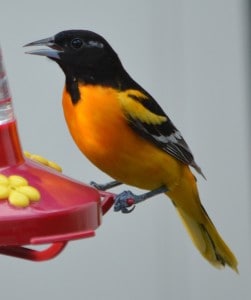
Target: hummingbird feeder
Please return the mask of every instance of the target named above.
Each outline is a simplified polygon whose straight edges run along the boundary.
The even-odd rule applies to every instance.
[[[16,118],[14,114],[6,73],[3,63],[3,56],[0,48],[0,253],[11,256],[37,261],[41,261],[51,259],[61,252],[69,241],[94,236],[96,229],[100,226],[102,217],[111,207],[114,201],[114,195],[106,192],[101,192],[87,185],[72,179],[53,169],[32,160],[24,156],[18,135]],[[42,250],[35,250],[32,246],[46,244],[46,248]]]

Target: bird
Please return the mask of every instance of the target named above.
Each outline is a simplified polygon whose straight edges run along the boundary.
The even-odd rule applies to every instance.
[[[118,185],[122,183],[149,191],[138,196],[128,191],[120,194],[115,200],[115,211],[130,212],[128,207],[132,204],[125,200],[132,197],[135,204],[160,193],[164,193],[170,198],[195,246],[207,261],[217,268],[228,266],[238,273],[238,261],[233,253],[221,237],[202,204],[200,200],[196,178],[192,171],[192,168],[204,177],[201,169],[195,161],[194,157],[187,143],[180,132],[175,126],[169,117],[153,97],[131,77],[124,67],[118,55],[104,37],[90,30],[71,29],[60,32],[48,38],[38,40],[24,45],[40,47],[25,53],[48,57],[52,61],[56,62],[65,74],[65,85],[63,91],[62,102],[65,119],[73,139],[80,150],[95,166],[114,179],[110,184],[99,187],[104,189]]]

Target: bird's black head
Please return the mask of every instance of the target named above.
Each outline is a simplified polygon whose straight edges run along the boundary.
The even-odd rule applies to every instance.
[[[85,30],[67,30],[59,33],[52,37],[40,40],[30,43],[24,46],[47,46],[47,49],[40,49],[28,52],[26,53],[45,56],[57,62],[64,72],[66,76],[66,80],[71,80],[80,81],[86,83],[96,83],[106,85],[114,85],[119,84],[123,77],[128,77],[127,73],[125,72],[117,55],[113,49],[103,37],[91,31]]]

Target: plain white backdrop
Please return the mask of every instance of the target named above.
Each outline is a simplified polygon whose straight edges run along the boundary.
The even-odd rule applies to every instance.
[[[103,35],[116,50],[129,73],[147,90],[154,96],[183,134],[208,180],[198,179],[201,199],[217,228],[239,259],[239,276],[228,268],[221,270],[215,269],[204,260],[193,246],[169,200],[165,197],[159,196],[137,207],[132,214],[124,215],[111,211],[104,217],[102,226],[97,230],[95,238],[72,242],[61,255],[52,261],[36,263],[0,256],[0,296],[5,299],[87,299],[91,300],[166,299],[211,299],[246,300],[251,298],[251,252],[250,161],[250,133],[248,73],[248,24],[247,1],[229,0],[177,0],[152,0],[60,1],[2,0],[0,13],[1,43],[13,98],[23,149],[40,154],[59,163],[66,174],[87,183],[92,180],[104,183],[110,179],[89,163],[74,144],[66,128],[61,107],[61,96],[64,83],[64,75],[56,64],[42,57],[25,55],[22,45],[35,40],[48,37],[64,29],[90,29]]]

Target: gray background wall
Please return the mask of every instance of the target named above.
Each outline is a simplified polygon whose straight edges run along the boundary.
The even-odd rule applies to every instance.
[[[197,252],[187,235],[169,200],[160,196],[141,205],[130,215],[115,214],[111,211],[104,218],[95,238],[72,242],[58,258],[44,263],[36,263],[0,256],[0,295],[6,299],[110,299],[229,299],[251,299],[251,269],[250,148],[250,138],[248,58],[248,19],[247,1],[229,0],[152,1],[148,0],[107,1],[48,1],[8,1],[2,0],[0,14],[1,42],[13,97],[23,148],[32,152],[41,154],[60,163],[66,174],[85,182],[92,180],[104,182],[110,179],[94,167],[84,158],[72,141],[64,122],[61,106],[61,98],[64,76],[55,64],[45,59],[24,54],[23,44],[52,35],[64,29],[81,28],[91,29],[103,35],[117,51],[130,74],[155,97],[184,135],[208,179],[197,178],[202,200],[214,222],[239,259],[239,276],[228,269],[219,271],[211,267]]]

